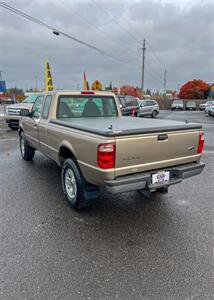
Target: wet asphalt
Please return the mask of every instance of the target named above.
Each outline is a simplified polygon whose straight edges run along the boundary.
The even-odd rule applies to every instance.
[[[24,162],[19,155],[17,131],[11,131],[0,123],[0,300],[27,299],[156,299],[162,300],[175,299],[198,299],[209,300],[214,299],[214,118],[208,117],[202,112],[161,112],[159,118],[196,121],[204,125],[206,144],[202,160],[206,163],[206,168],[201,175],[185,180],[180,184],[171,187],[166,195],[155,195],[149,200],[134,192],[112,196],[104,192],[89,210],[78,212],[71,209],[63,198],[60,179],[60,169],[54,162],[37,153],[33,162]]]

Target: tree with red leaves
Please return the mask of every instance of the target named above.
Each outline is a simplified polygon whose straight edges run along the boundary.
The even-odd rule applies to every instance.
[[[208,92],[209,88],[209,84],[201,80],[194,80],[196,79],[189,81],[182,86],[179,93],[178,97],[181,99],[202,99],[207,97]]]
[[[124,85],[120,87],[120,94],[123,95],[127,95],[136,97],[141,98],[142,98],[142,97],[141,93],[139,89],[129,85]]]

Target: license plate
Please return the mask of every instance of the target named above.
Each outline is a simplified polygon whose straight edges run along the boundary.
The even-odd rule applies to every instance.
[[[167,182],[168,180],[169,182],[170,175],[169,171],[163,171],[153,174],[152,175],[152,184],[163,183]]]

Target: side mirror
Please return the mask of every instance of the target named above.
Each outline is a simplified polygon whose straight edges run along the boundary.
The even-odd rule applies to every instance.
[[[21,109],[20,111],[20,115],[23,117],[30,117],[31,114],[30,113],[29,109]]]

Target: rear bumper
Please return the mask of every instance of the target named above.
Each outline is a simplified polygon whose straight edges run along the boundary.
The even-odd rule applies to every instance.
[[[171,110],[184,110],[184,107],[171,107]]]
[[[115,180],[109,180],[105,181],[105,189],[109,192],[114,194],[119,193],[138,190],[144,189],[151,190],[155,190],[163,188],[175,184],[182,182],[182,180],[199,174],[204,170],[205,164],[203,163],[196,164],[197,163],[188,164],[167,168],[163,169],[170,172],[170,181],[160,184],[152,184],[151,179],[151,175],[162,170],[158,170],[142,173],[130,175],[120,177]]]

